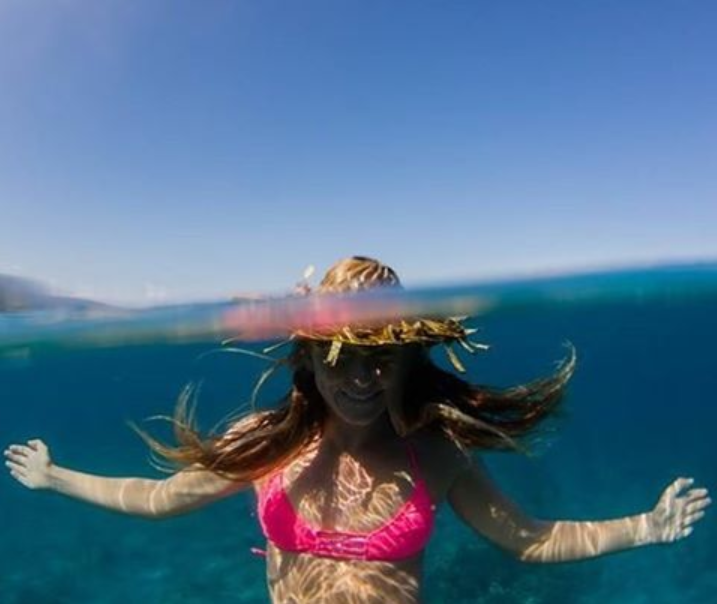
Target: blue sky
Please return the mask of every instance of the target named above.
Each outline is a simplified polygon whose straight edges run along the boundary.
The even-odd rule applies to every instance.
[[[0,272],[36,277],[64,290],[108,300],[141,302],[220,297],[235,291],[278,291],[292,286],[309,263],[322,270],[335,260],[350,254],[374,255],[395,266],[407,284],[439,283],[579,268],[717,257],[716,111],[717,8],[712,1],[467,1],[335,0],[317,1],[3,0],[0,4]]]

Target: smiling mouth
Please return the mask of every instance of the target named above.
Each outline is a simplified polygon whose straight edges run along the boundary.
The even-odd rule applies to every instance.
[[[376,398],[381,394],[381,390],[377,390],[369,391],[364,393],[350,392],[342,389],[340,392],[347,399],[352,402],[363,403],[369,402]]]

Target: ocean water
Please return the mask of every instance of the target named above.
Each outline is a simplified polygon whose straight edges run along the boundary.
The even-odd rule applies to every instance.
[[[497,483],[529,513],[542,518],[604,519],[646,511],[654,505],[662,489],[677,476],[691,476],[717,494],[717,317],[715,271],[691,280],[670,272],[625,277],[585,276],[572,282],[572,295],[545,297],[545,288],[531,283],[500,289],[501,293],[521,291],[520,304],[505,295],[474,320],[479,339],[492,345],[489,352],[463,357],[471,381],[504,387],[550,372],[565,353],[564,342],[570,340],[578,350],[578,368],[568,390],[564,414],[551,425],[550,441],[539,446],[533,458],[507,453],[484,455]],[[4,604],[119,604],[128,601],[165,604],[267,602],[263,562],[248,549],[263,545],[250,494],[242,494],[186,516],[157,522],[121,516],[48,493],[27,491],[5,474],[0,475],[0,601]],[[217,346],[212,340],[157,344],[146,338],[142,344],[69,347],[38,345],[22,353],[0,355],[0,442],[4,445],[34,437],[45,439],[56,462],[78,470],[116,476],[158,476],[148,462],[146,447],[125,424],[157,414],[170,413],[182,386],[192,379],[203,381],[198,418],[206,429],[248,400],[252,385],[264,366],[260,360],[231,354],[202,355]],[[717,521],[711,508],[690,538],[672,545],[645,547],[592,560],[554,565],[523,565],[464,527],[447,507],[442,509],[426,558],[424,600],[429,603],[592,604],[706,604],[717,600]],[[260,405],[269,406],[286,388],[287,376],[279,376],[262,391]],[[434,290],[434,300],[449,291]]]

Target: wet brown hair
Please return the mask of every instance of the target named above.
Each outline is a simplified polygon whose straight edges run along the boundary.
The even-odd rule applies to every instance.
[[[463,449],[524,450],[523,445],[545,418],[553,414],[563,397],[565,387],[573,372],[576,360],[573,348],[554,374],[522,385],[503,389],[471,384],[456,375],[439,368],[428,355],[428,345],[406,344],[415,353],[408,376],[405,396],[399,404],[387,410],[399,436],[407,436],[423,429],[440,432]],[[292,388],[274,409],[255,412],[227,422],[228,426],[214,434],[201,435],[194,420],[193,388],[187,388],[179,399],[172,422],[177,443],[173,446],[164,444],[135,427],[155,455],[175,468],[192,467],[207,469],[241,482],[252,482],[291,462],[310,444],[321,436],[327,416],[326,406],[316,387],[314,375],[306,361],[311,340],[297,337],[288,357],[280,361],[292,370]],[[396,272],[376,260],[364,257],[353,257],[338,262],[329,269],[317,290],[321,293],[353,291],[375,287],[400,286]]]

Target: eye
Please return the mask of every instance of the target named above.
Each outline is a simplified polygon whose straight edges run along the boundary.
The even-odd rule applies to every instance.
[[[384,365],[394,363],[396,359],[395,355],[389,351],[385,351],[376,354],[374,358],[378,362]]]

